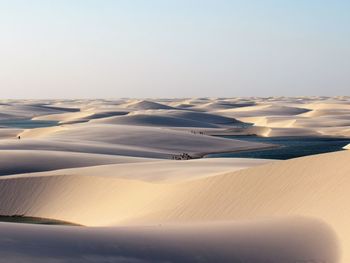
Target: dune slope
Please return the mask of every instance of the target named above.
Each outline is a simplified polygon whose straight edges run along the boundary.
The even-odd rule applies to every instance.
[[[315,220],[300,218],[290,218],[292,219],[238,223],[228,223],[169,225],[148,226],[133,228],[110,227],[106,228],[91,228],[40,226],[20,225],[0,223],[0,262],[13,263],[36,263],[59,262],[82,263],[89,262],[94,263],[107,262],[140,263],[168,262],[175,263],[212,262],[221,262],[225,263],[240,262],[258,263],[267,262],[310,262],[310,258],[316,262],[337,263],[339,256],[336,237],[331,229],[325,223]]]

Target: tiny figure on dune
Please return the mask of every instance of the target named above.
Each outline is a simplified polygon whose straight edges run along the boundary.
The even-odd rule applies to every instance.
[[[18,138],[19,141],[21,138],[21,136],[16,137]]]

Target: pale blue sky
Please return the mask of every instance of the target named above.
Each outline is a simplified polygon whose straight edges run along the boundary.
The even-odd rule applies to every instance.
[[[350,95],[350,1],[332,0],[327,1],[299,0],[281,1],[263,0],[239,1],[217,0],[30,0],[0,0],[0,93],[2,98],[88,98],[147,97],[260,96],[283,95]]]

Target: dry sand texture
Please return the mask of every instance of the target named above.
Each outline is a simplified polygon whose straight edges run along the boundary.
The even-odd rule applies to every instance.
[[[79,224],[84,226],[53,226],[0,223],[0,262],[192,262],[293,263],[297,262],[320,263],[350,263],[350,210],[348,206],[350,199],[350,150],[280,161],[253,159],[216,159],[170,160],[184,153],[197,158],[209,153],[268,148],[272,145],[208,136],[214,134],[256,134],[262,136],[350,136],[350,97],[266,98],[202,98],[163,100],[111,100],[1,101],[0,107],[0,216],[25,216],[54,219]]]

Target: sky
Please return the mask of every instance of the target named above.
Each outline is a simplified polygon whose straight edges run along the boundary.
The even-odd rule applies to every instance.
[[[265,96],[350,95],[350,1],[342,0],[263,0],[80,0],[0,0],[0,98],[119,98],[123,97],[140,98]]]

